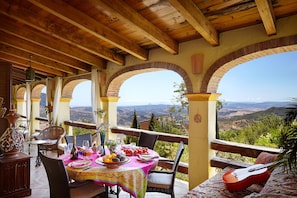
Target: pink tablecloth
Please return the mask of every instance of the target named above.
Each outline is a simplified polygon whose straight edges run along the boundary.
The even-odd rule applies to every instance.
[[[144,163],[137,160],[136,156],[129,157],[130,161],[122,165],[115,169],[110,169],[105,166],[99,164],[95,162],[97,155],[92,155],[90,158],[92,161],[89,169],[81,169],[73,168],[66,166],[67,171],[70,178],[77,180],[95,180],[99,183],[105,184],[111,186],[117,185],[122,187],[123,190],[129,193],[134,197],[143,198],[145,195],[147,183],[147,177],[149,170],[155,167],[158,163],[158,159],[153,159],[152,161]],[[65,155],[60,157],[64,160],[65,166],[73,160],[65,159]],[[152,155],[159,155],[155,152],[149,149],[149,153]]]

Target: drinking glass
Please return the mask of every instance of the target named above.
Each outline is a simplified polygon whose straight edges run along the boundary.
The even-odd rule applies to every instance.
[[[69,155],[70,154],[73,147],[73,143],[68,143],[67,145],[66,154]]]
[[[82,145],[83,146],[85,150],[89,149],[90,145],[89,146],[89,141],[87,140],[83,140]]]

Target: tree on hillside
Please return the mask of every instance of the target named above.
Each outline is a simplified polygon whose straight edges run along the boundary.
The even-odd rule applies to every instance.
[[[148,129],[151,131],[154,131],[155,127],[155,121],[156,123],[155,117],[153,112],[151,115],[151,116]]]
[[[134,128],[139,129],[139,123],[138,123],[136,111],[134,109],[132,124],[131,123],[131,128]]]

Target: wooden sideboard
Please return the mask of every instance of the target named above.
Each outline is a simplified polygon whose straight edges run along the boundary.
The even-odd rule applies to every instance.
[[[0,198],[17,197],[22,197],[29,196],[31,195],[30,182],[30,156],[26,154],[20,152],[19,154],[13,157],[0,157]]]

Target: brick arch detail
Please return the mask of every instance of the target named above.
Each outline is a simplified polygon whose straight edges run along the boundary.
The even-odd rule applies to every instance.
[[[256,58],[263,57],[263,56],[275,54],[283,52],[296,51],[297,49],[297,34],[292,36],[284,37],[270,40],[254,44],[240,49],[227,55],[222,57],[215,62],[207,71],[203,79],[202,84],[200,90],[201,93],[216,93],[219,83],[222,77],[231,69],[242,63],[252,60]]]
[[[32,89],[31,98],[36,98],[34,99],[40,98],[41,92],[44,87],[46,87],[45,83],[38,83],[40,84],[36,84]]]
[[[25,99],[26,87],[25,86],[21,86],[17,89],[16,94],[16,96],[15,96],[17,100],[21,100],[19,99],[24,100]]]
[[[91,80],[87,77],[88,78],[82,77],[84,78],[70,80],[66,82],[64,82],[64,87],[63,85],[62,91],[61,98],[72,98],[72,94],[76,86],[82,82],[89,80]]]
[[[107,83],[107,87],[105,95],[109,97],[118,97],[118,94],[121,86],[124,81],[133,76],[139,74],[149,72],[166,70],[170,70],[175,72],[179,74],[183,79],[185,83],[187,90],[188,93],[193,93],[192,83],[186,71],[177,65],[171,63],[163,62],[154,62],[150,63],[146,63],[127,67],[117,72],[110,77]]]

